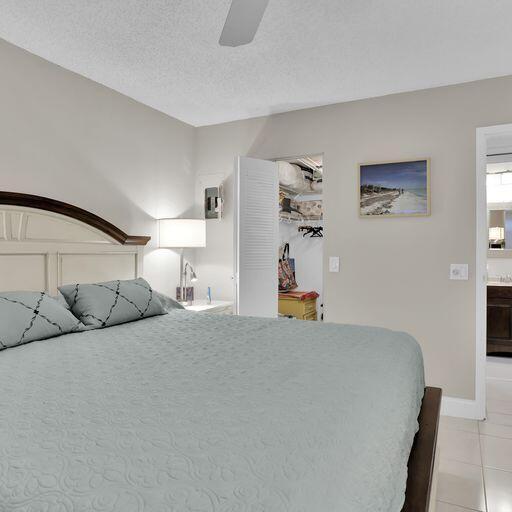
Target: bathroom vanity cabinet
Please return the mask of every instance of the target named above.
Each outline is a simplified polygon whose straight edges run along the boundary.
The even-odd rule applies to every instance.
[[[512,357],[512,283],[504,284],[488,284],[487,289],[487,355],[507,355]]]

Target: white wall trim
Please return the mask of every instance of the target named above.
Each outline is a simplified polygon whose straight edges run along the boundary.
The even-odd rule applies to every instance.
[[[472,419],[482,419],[479,406],[476,400],[461,399],[448,396],[444,396],[442,399],[441,410],[442,415]]]
[[[490,136],[503,135],[512,133],[512,124],[506,124],[476,128],[476,251],[475,274],[476,309],[475,320],[475,401],[446,397],[443,401],[443,409],[455,416],[461,416],[478,419],[484,419],[486,415],[486,320],[487,298],[487,262],[488,242],[487,219],[486,173],[487,159],[487,141]]]

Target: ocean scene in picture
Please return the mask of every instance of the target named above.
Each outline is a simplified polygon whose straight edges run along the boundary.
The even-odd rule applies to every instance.
[[[365,216],[410,215],[429,215],[429,160],[424,160],[390,163],[360,164],[360,215]]]

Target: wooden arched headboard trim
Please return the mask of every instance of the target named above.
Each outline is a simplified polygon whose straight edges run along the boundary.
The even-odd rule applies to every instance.
[[[92,213],[73,205],[53,199],[34,195],[12,192],[0,191],[0,204],[18,206],[31,208],[48,211],[69,217],[84,223],[104,233],[122,245],[134,245],[143,246],[147,244],[151,237],[147,236],[132,236],[127,234],[109,222]]]

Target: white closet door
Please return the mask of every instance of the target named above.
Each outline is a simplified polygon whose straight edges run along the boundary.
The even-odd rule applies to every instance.
[[[278,213],[278,196],[279,192],[277,163],[245,157],[238,157],[235,166],[235,213],[234,217],[235,279],[235,310],[237,314],[264,317],[276,317],[278,310],[278,279],[277,275],[279,234]]]

